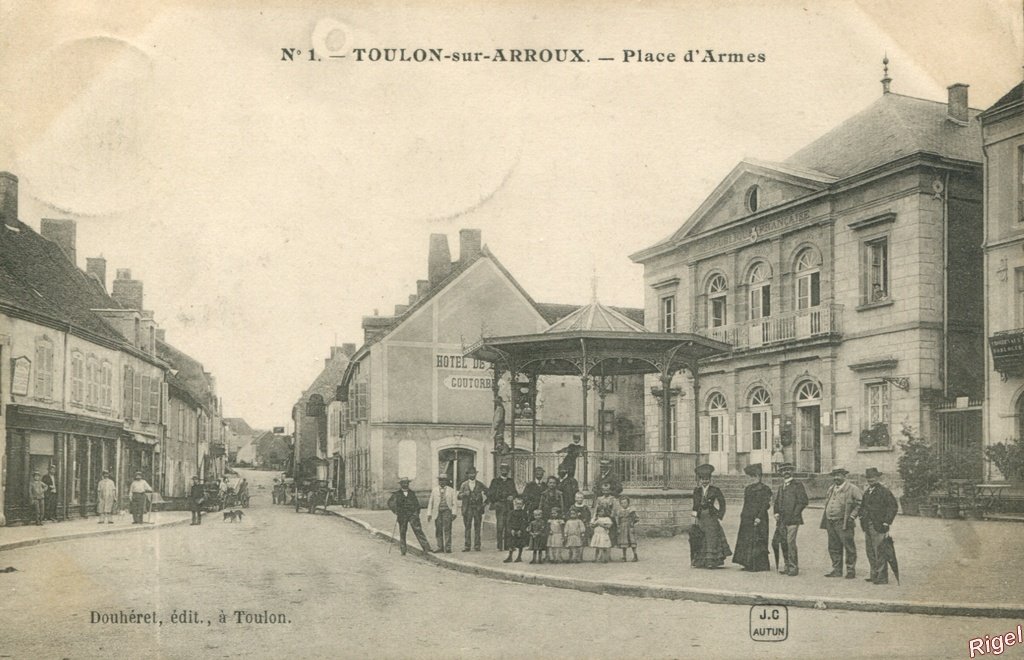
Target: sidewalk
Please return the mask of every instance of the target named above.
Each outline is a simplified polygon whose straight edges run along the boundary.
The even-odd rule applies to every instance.
[[[824,578],[830,568],[825,531],[818,529],[821,509],[808,509],[799,533],[800,577],[787,577],[776,572],[746,573],[727,559],[727,568],[720,570],[691,569],[687,535],[666,539],[641,539],[638,549],[640,562],[622,563],[620,550],[613,547],[611,564],[593,564],[593,550],[585,549],[585,563],[529,565],[530,551],[525,550],[523,563],[504,564],[505,553],[496,550],[494,525],[485,521],[483,529],[483,552],[462,552],[464,529],[460,518],[453,523],[453,553],[432,555],[429,559],[447,567],[499,579],[612,594],[744,604],[766,603],[817,608],[1010,618],[1024,618],[1024,574],[1016,567],[1014,557],[1024,538],[1024,525],[1000,522],[960,521],[898,516],[891,530],[900,564],[901,586],[890,576],[890,585],[875,585],[864,580],[869,574],[862,530],[857,529],[857,580]],[[390,512],[331,507],[331,512],[366,527],[384,538],[390,538],[396,520]],[[738,531],[738,503],[730,503],[723,526],[731,546]],[[432,547],[436,546],[433,525],[421,514],[423,526]],[[418,554],[420,548],[409,531],[410,549]]]
[[[41,526],[31,524],[0,527],[0,551],[60,541],[73,540],[103,535],[145,531],[157,528],[189,523],[191,519],[189,512],[174,511],[170,512],[155,512],[151,514],[152,523],[133,525],[131,515],[120,517],[115,515],[113,524],[97,524],[98,518],[94,516],[83,519],[74,519],[57,523],[49,522]]]

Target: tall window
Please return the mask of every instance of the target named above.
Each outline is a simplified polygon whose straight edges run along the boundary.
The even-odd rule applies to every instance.
[[[889,270],[888,237],[884,236],[866,241],[863,246],[863,301],[867,303],[883,301],[889,299]]]
[[[725,450],[725,424],[727,409],[725,397],[720,392],[715,392],[710,397],[708,403],[708,410],[710,419],[709,434],[709,446],[711,452],[720,452]]]
[[[750,393],[749,404],[752,409],[751,414],[751,447],[752,451],[764,450],[770,447],[771,419],[771,396],[764,387],[757,387]]]
[[[675,401],[670,403],[669,445],[669,451],[673,452],[677,451],[678,435],[677,410],[677,406]]]
[[[819,261],[815,252],[809,248],[800,251],[795,265],[796,275],[796,291],[797,309],[801,310],[818,306],[820,302],[820,270]]]
[[[88,355],[86,362],[86,370],[85,377],[87,390],[86,391],[86,406],[92,408],[99,406],[100,392],[100,383],[102,376],[97,359],[92,355]]]
[[[865,384],[866,428],[861,433],[861,445],[866,446],[888,446],[890,442],[889,432],[890,416],[890,399],[889,384],[885,382]]]
[[[54,348],[51,340],[45,336],[37,339],[35,345],[36,367],[36,373],[34,389],[35,398],[48,399],[53,399],[54,363]]]
[[[749,320],[755,320],[771,316],[771,285],[770,281],[771,275],[767,265],[763,263],[758,263],[751,270],[748,278],[749,290]]]
[[[110,362],[104,360],[102,364],[102,377],[101,400],[101,404],[104,409],[109,410],[112,408],[113,367]]]
[[[82,354],[77,350],[72,352],[71,359],[71,388],[70,397],[73,404],[82,405],[84,396],[84,359]]]
[[[661,332],[667,333],[671,333],[675,332],[675,296],[666,296],[661,299]]]
[[[133,392],[134,371],[131,366],[125,365],[123,370],[122,393],[122,409],[125,420],[130,420],[134,419]]]
[[[725,278],[722,274],[717,274],[708,282],[708,327],[715,328],[724,326],[728,323],[727,312],[727,298],[728,286]]]
[[[1024,222],[1024,146],[1020,146],[1018,149],[1018,207],[1018,222]]]
[[[1016,327],[1020,328],[1024,327],[1024,268],[1016,268],[1014,272],[1015,280],[1015,296],[1016,318]]]

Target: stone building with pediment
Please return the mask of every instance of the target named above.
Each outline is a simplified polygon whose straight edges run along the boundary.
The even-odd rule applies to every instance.
[[[646,327],[663,332],[695,332],[732,344],[731,354],[702,361],[699,381],[677,374],[674,450],[704,453],[721,473],[739,473],[747,464],[760,463],[770,472],[775,445],[800,472],[821,473],[842,466],[857,474],[874,465],[895,480],[901,426],[907,424],[926,436],[938,432],[936,417],[952,400],[979,407],[983,389],[982,175],[981,134],[976,112],[967,105],[967,85],[952,85],[946,104],[892,93],[886,76],[881,98],[781,163],[742,160],[674,234],[630,257],[644,266]],[[657,429],[658,403],[652,396],[646,404],[647,429]],[[698,439],[689,432],[694,414],[700,414]],[[655,434],[648,433],[649,447],[658,443]]]

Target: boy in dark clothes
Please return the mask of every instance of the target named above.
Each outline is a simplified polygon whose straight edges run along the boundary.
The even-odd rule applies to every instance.
[[[530,521],[528,512],[524,508],[524,501],[522,497],[516,496],[513,501],[513,510],[508,514],[506,546],[509,554],[503,563],[508,563],[513,561],[512,555],[514,550],[519,550],[514,562],[520,562],[523,548],[527,545],[529,538],[528,529]]]
[[[530,548],[532,552],[532,558],[529,564],[544,563],[544,554],[546,550],[547,540],[548,522],[543,518],[543,513],[540,509],[536,509],[533,513],[533,518],[529,524],[528,531],[530,539]]]

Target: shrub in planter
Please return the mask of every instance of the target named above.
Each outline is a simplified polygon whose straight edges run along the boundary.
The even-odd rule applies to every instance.
[[[897,461],[897,470],[903,483],[903,495],[905,499],[920,502],[921,515],[928,515],[924,507],[926,498],[938,486],[940,479],[939,467],[934,450],[928,442],[921,438],[914,435],[913,429],[908,425],[904,424],[901,430],[902,440],[899,444],[901,453]]]
[[[909,498],[904,496],[899,498],[900,507],[900,511],[903,515],[916,516],[920,515],[920,507],[921,501],[916,498]]]
[[[860,436],[860,443],[862,447],[890,447],[890,436],[887,423],[877,422],[869,429],[862,429]]]
[[[996,443],[985,448],[985,456],[994,464],[1005,479],[1015,481],[1024,481],[1024,437],[1009,439],[1005,442]]]
[[[933,518],[938,517],[937,505],[929,502],[920,502],[919,507],[920,515],[923,517],[929,517]]]

